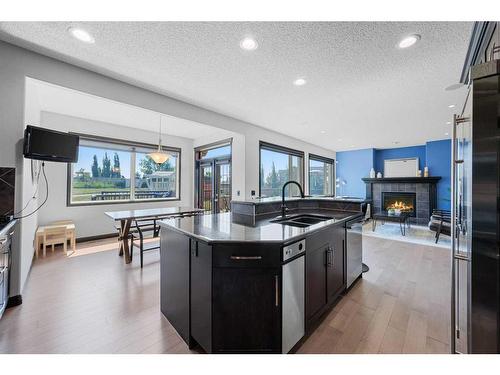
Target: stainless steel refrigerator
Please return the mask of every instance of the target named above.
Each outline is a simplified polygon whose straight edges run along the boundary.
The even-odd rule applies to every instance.
[[[500,59],[471,67],[469,94],[462,113],[454,117],[452,141],[452,275],[451,348],[453,353],[500,353],[500,197]]]

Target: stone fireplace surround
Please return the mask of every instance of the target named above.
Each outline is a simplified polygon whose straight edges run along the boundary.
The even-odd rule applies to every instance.
[[[416,208],[415,217],[410,218],[411,222],[418,225],[427,225],[429,221],[432,210],[436,208],[437,199],[436,184],[442,177],[398,177],[396,178],[362,178],[366,185],[366,199],[372,200],[372,213],[380,212],[382,209],[382,192],[412,192],[416,194]]]

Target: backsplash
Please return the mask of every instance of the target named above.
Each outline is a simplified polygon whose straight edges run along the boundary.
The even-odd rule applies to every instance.
[[[7,215],[13,215],[14,211],[14,205],[15,183],[15,168],[0,167],[0,217]]]

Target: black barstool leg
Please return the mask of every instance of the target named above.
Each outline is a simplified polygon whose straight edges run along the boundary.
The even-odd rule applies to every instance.
[[[134,238],[132,235],[130,238],[131,242],[130,251],[130,258],[131,262],[133,260],[133,256],[134,242]]]

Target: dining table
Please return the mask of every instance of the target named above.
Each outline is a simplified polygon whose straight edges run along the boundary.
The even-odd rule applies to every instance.
[[[105,212],[106,216],[119,223],[118,229],[119,233],[118,242],[119,240],[119,255],[124,257],[126,265],[132,262],[131,254],[131,250],[128,241],[130,234],[130,229],[134,221],[139,220],[158,220],[176,217],[192,216],[193,215],[201,214],[206,211],[203,209],[191,207],[184,207],[167,207],[147,209],[126,210]]]

